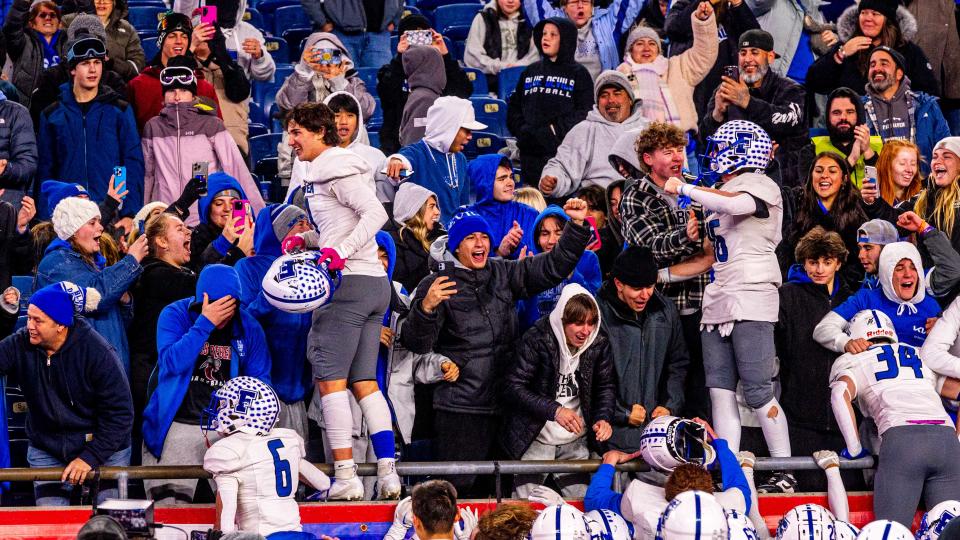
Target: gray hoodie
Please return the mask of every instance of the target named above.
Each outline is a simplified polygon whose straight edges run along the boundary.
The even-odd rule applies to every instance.
[[[446,84],[446,76],[442,57],[438,50],[431,46],[416,46],[409,49],[401,56],[410,91],[409,96],[404,107],[400,130],[400,142],[402,147],[418,142],[425,134],[427,111],[437,98],[441,96],[442,91]]]

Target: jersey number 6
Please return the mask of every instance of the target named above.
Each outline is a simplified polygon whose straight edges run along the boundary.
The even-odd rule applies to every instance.
[[[292,486],[291,469],[289,461],[281,458],[278,451],[284,447],[282,440],[278,439],[269,440],[267,445],[273,457],[275,470],[276,489],[278,497],[286,497],[290,495],[292,490]]]

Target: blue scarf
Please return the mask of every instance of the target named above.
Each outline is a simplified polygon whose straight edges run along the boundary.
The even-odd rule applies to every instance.
[[[53,35],[49,42],[47,40],[40,32],[33,30],[43,46],[43,68],[46,69],[56,66],[60,63],[60,57],[56,47],[58,40],[61,35],[61,31],[59,30]]]

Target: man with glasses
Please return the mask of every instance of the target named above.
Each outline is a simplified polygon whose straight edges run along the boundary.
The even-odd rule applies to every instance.
[[[66,48],[60,28],[60,10],[56,3],[49,0],[42,0],[35,2],[28,0],[16,0],[11,7],[3,26],[3,33],[9,55],[13,63],[13,69],[10,78],[20,94],[18,101],[28,107],[33,93],[37,86],[41,73],[46,69],[57,65],[66,52]]]
[[[576,61],[586,67],[594,81],[603,70],[615,70],[621,61],[618,54],[617,47],[622,35],[638,16],[645,2],[641,0],[524,0],[524,9],[532,26],[549,17],[567,17],[575,24],[578,30]]]
[[[140,138],[137,132],[132,110],[119,94],[101,84],[106,48],[104,41],[88,33],[80,33],[70,44],[66,57],[73,78],[72,82],[61,86],[60,100],[44,110],[41,115],[38,139],[38,177],[59,179],[83,185],[88,191],[91,199],[98,203],[113,195],[111,199],[120,199],[119,220],[115,225],[130,233],[133,217],[143,204],[143,189],[144,167]],[[114,184],[114,170],[117,166],[125,168],[125,179]]]

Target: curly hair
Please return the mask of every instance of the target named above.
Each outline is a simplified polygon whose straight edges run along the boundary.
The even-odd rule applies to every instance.
[[[693,490],[697,490],[709,493],[713,493],[713,481],[710,473],[704,468],[698,465],[689,463],[685,463],[676,467],[669,476],[664,486],[664,495],[666,500],[670,501],[682,492]]]
[[[647,128],[643,130],[635,141],[634,148],[637,153],[639,163],[643,172],[649,173],[650,169],[643,159],[643,154],[651,154],[658,149],[673,147],[685,147],[687,143],[686,135],[680,128],[672,124],[663,122],[653,122]]]
[[[474,540],[525,540],[529,533],[538,515],[536,511],[526,505],[520,504],[504,504],[496,509],[485,513],[480,517],[477,528],[477,532]]]
[[[809,259],[834,258],[841,262],[845,261],[849,252],[839,234],[832,231],[826,231],[822,226],[815,226],[801,238],[796,247],[794,254],[797,262],[802,263]]]
[[[830,210],[830,214],[838,231],[842,231],[852,226],[858,226],[868,220],[861,206],[859,191],[850,179],[850,167],[846,159],[834,152],[825,151],[817,155],[810,168],[807,181],[802,189],[802,194],[795,217],[791,243],[796,243],[798,239],[817,224],[816,216],[823,214],[818,196],[814,188],[814,173],[817,163],[824,158],[834,161],[840,169],[842,175],[840,189]]]
[[[288,126],[290,120],[310,132],[317,133],[323,132],[323,143],[331,147],[338,146],[341,142],[337,130],[335,116],[333,112],[326,104],[311,102],[298,105],[286,114],[284,125]]]

